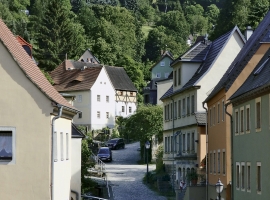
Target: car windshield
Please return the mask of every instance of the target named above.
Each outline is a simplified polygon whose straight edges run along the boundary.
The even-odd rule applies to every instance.
[[[108,143],[116,143],[118,141],[116,140],[109,140]]]
[[[100,149],[99,152],[99,154],[104,154],[109,152],[109,150],[107,149]]]

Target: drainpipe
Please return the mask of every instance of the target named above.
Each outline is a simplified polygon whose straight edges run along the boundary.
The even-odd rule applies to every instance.
[[[173,177],[173,182],[172,187],[173,185],[172,189],[173,187],[173,193],[175,190],[175,185],[174,187],[175,182],[174,184],[175,180],[174,176],[175,174],[174,172],[175,168],[174,170],[175,166],[174,157],[175,145],[174,130],[174,116],[175,118],[174,114],[175,116],[174,109],[174,100],[171,96],[172,103],[173,101],[172,106],[172,112],[173,110],[172,114],[173,124],[172,128],[173,142],[173,175],[172,179]]]
[[[54,200],[54,195],[53,197],[54,191],[54,160],[53,156],[54,148],[53,150],[54,139],[53,135],[55,131],[55,120],[61,117],[62,115],[63,106],[59,104],[57,104],[58,110],[58,115],[54,117],[53,116],[52,122],[52,126],[51,143],[51,200]]]
[[[79,200],[79,193],[77,191],[71,190],[72,193],[75,193],[76,196],[76,200]]]
[[[208,129],[207,122],[208,116],[207,118],[208,111],[206,107],[205,106],[205,102],[203,102],[202,104],[203,107],[206,111],[206,126],[205,124],[206,128],[206,200],[208,199]]]
[[[233,118],[231,114],[227,112],[227,108],[230,103],[231,105],[231,102],[229,102],[225,104],[225,111],[228,116],[229,114],[231,124],[230,125],[231,131],[230,129],[231,135],[230,133],[231,137],[231,200],[233,200],[233,196],[234,197],[233,195],[234,191],[233,185],[234,181],[233,182],[234,176],[234,172],[233,174],[234,169],[233,152]]]

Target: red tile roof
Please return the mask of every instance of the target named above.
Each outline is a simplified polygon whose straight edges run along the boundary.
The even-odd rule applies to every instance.
[[[62,63],[54,70],[50,74],[54,82],[54,86],[56,90],[60,92],[69,91],[74,91],[87,90],[91,89],[91,88],[95,82],[103,66],[101,65],[94,64],[90,63],[84,63],[77,61],[66,60]],[[76,65],[81,65],[81,67],[77,68],[79,67]],[[71,70],[66,70],[69,69]]]
[[[11,55],[17,63],[20,68],[26,75],[29,79],[32,82],[50,99],[54,102],[63,105],[65,109],[70,109],[74,111],[74,112],[78,112],[79,111],[75,108],[64,99],[55,89],[49,82],[34,62],[29,56],[23,48],[16,38],[1,19],[0,20],[0,40],[7,49]]]

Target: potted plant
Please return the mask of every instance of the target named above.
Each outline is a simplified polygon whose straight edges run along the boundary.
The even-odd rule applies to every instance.
[[[188,173],[187,176],[188,180],[191,181],[192,185],[197,185],[198,177],[197,171],[192,171]]]

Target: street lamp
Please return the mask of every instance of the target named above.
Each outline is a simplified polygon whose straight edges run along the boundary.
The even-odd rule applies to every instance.
[[[221,193],[223,190],[223,185],[221,181],[220,182],[220,178],[219,177],[218,181],[215,186],[216,188],[216,192],[217,192],[219,196],[219,200],[221,200]]]
[[[150,142],[148,141],[147,140],[145,144],[146,152],[147,166],[147,176],[146,174],[147,178],[147,184],[148,182],[148,150],[150,147]]]

